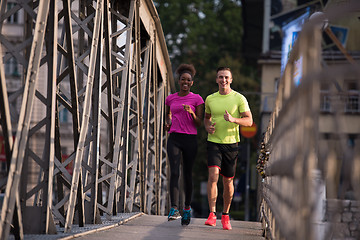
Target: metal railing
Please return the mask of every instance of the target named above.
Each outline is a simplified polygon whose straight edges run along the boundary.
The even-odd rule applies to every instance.
[[[347,211],[357,211],[360,199],[360,170],[360,114],[348,114],[350,109],[355,108],[358,100],[351,98],[356,95],[349,95],[335,87],[328,90],[327,96],[322,94],[320,86],[324,84],[332,85],[349,78],[360,86],[360,65],[348,55],[349,64],[329,67],[321,65],[322,46],[321,48],[323,22],[325,18],[332,20],[360,13],[360,1],[348,1],[334,9],[329,9],[321,17],[312,19],[305,24],[292,51],[279,85],[279,89],[274,110],[262,143],[258,163],[258,170],[263,178],[259,186],[261,195],[260,211],[261,219],[266,230],[265,235],[267,239],[295,239],[299,240],[356,238],[360,237],[360,224],[356,216],[346,218],[344,214],[344,207],[332,208],[332,200],[336,199],[339,206],[347,206]],[[301,85],[295,86],[293,77],[300,58],[302,62],[302,74]],[[331,114],[324,114],[323,109],[331,109]],[[342,232],[341,227],[351,226]]]

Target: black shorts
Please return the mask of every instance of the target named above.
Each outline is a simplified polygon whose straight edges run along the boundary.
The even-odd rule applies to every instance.
[[[225,177],[229,178],[233,178],[235,175],[236,164],[238,157],[239,151],[238,147],[238,143],[230,144],[221,144],[207,141],[207,146],[208,164],[208,168],[212,167],[216,167],[220,169],[220,174]]]

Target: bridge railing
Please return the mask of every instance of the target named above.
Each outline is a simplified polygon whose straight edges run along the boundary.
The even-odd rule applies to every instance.
[[[360,234],[360,224],[358,216],[360,197],[359,183],[360,177],[360,124],[360,108],[358,94],[360,83],[360,66],[343,48],[342,50],[347,61],[337,66],[327,66],[322,59],[322,32],[328,33],[329,29],[324,24],[325,19],[331,20],[348,17],[359,12],[360,6],[358,1],[349,1],[335,9],[329,9],[323,14],[308,21],[304,26],[294,46],[280,82],[275,106],[261,148],[258,164],[258,168],[263,178],[260,184],[261,201],[260,210],[261,219],[266,230],[265,234],[268,239],[325,239],[358,238]],[[349,80],[357,86],[357,91],[349,91],[339,87]],[[301,83],[297,86],[295,82],[295,74],[302,72]]]
[[[163,117],[165,97],[174,89],[171,66],[160,22],[152,0],[111,1],[107,0],[54,1],[50,0],[6,1],[2,0],[0,4],[0,33],[1,50],[0,67],[1,89],[1,127],[6,153],[6,177],[1,180],[1,190],[4,194],[0,224],[0,239],[7,239],[11,227],[16,237],[23,238],[23,233],[36,233],[53,234],[57,232],[56,226],[64,227],[64,232],[70,232],[73,224],[77,224],[81,227],[87,223],[92,224],[101,223],[100,215],[114,216],[118,213],[141,211],[150,214],[164,214],[167,203],[167,169],[165,147],[166,134],[163,130]],[[19,74],[9,74],[7,65],[14,62]]]

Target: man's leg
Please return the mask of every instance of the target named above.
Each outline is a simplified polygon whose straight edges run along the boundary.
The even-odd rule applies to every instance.
[[[230,208],[232,199],[233,197],[234,191],[233,178],[231,178],[223,177],[223,187],[224,185],[223,199],[224,203],[223,208],[223,212],[225,213],[229,213]]]
[[[208,180],[207,188],[208,198],[210,213],[208,219],[206,220],[205,225],[216,226],[216,201],[218,193],[217,184],[219,176],[219,169],[216,167],[211,167],[209,168],[208,169],[209,173]]]
[[[231,230],[232,228],[230,223],[229,212],[232,199],[234,191],[233,180],[233,178],[231,178],[223,177],[223,184],[224,188],[223,197],[224,201],[223,212],[221,220],[223,227],[224,230]]]
[[[209,174],[208,178],[207,189],[209,208],[210,212],[216,212],[216,200],[218,195],[218,191],[217,184],[219,176],[219,169],[216,167],[211,167],[209,168],[208,169]]]
[[[218,194],[217,182],[218,182],[220,170],[222,156],[220,151],[219,148],[219,144],[214,143],[210,142],[207,142],[208,162],[208,178],[207,189],[209,208],[210,211],[209,216],[205,223],[205,225],[216,226],[216,202]]]

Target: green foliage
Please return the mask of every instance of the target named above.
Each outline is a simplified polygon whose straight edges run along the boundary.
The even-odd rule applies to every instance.
[[[201,78],[208,69],[216,69],[219,59],[222,55],[227,53],[234,58],[241,58],[241,42],[243,31],[241,9],[240,1],[224,0],[220,1],[208,0],[198,0],[194,1],[186,0],[171,1],[161,0],[155,0],[155,5],[159,14],[167,44],[171,60],[174,67],[183,62],[190,62],[195,65]]]

